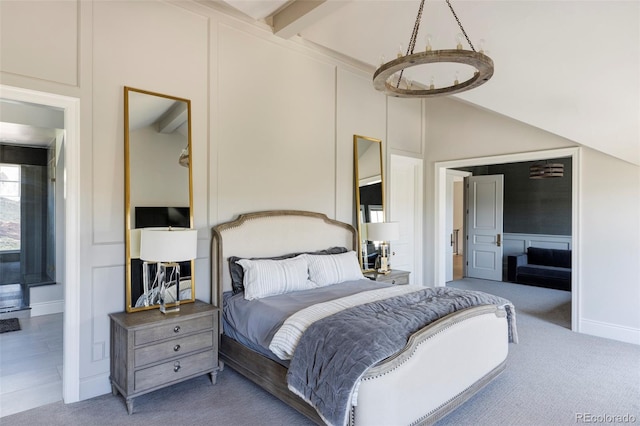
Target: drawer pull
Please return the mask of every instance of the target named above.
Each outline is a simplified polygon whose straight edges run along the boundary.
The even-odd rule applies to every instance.
[[[177,362],[174,362],[174,369],[173,367],[174,372],[178,372],[180,370],[181,366],[179,361],[175,361]]]
[[[173,350],[176,352],[178,352],[180,350],[181,346],[178,344],[174,346]]]
[[[175,333],[178,333],[179,332],[181,328],[180,325],[176,325],[173,330],[174,330]]]

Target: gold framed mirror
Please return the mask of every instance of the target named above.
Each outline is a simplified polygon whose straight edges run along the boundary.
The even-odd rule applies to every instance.
[[[143,283],[143,263],[140,259],[140,229],[145,228],[170,227],[193,228],[193,199],[191,161],[191,100],[124,86],[125,190],[126,311],[130,312],[159,308],[159,302],[152,292],[157,292],[157,288],[145,290]],[[195,298],[194,260],[180,263],[180,285],[173,291],[179,291],[180,303],[194,302]]]
[[[379,254],[379,249],[374,242],[366,240],[366,223],[373,222],[384,222],[384,208],[385,204],[382,144],[382,140],[360,135],[354,135],[354,185],[356,216],[357,227],[359,238],[358,250],[361,267],[364,271],[370,271],[375,269],[375,262]]]

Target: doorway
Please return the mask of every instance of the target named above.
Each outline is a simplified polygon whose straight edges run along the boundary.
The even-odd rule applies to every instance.
[[[80,289],[79,283],[80,271],[80,181],[79,177],[80,167],[80,101],[76,98],[8,86],[0,85],[0,99],[9,102],[19,102],[61,109],[64,114],[64,166],[62,170],[63,190],[64,220],[63,230],[57,241],[62,245],[56,251],[63,254],[59,273],[64,277],[63,304],[63,350],[62,395],[65,403],[76,402],[80,400],[79,376],[80,364],[79,354],[80,350],[79,338],[80,334]]]
[[[63,163],[62,135],[56,136],[62,129],[37,127],[37,120],[30,125],[14,123],[18,116],[28,121],[34,119],[33,110],[37,108],[41,116],[52,117],[51,122],[64,127],[63,116],[58,110],[14,102],[10,104],[0,100],[3,119],[0,137],[0,314],[32,309],[31,298],[32,293],[37,307],[61,301],[63,296],[62,284],[56,282],[56,272],[62,269],[60,259],[56,258],[56,236],[61,232],[64,218],[62,192],[62,179],[57,174],[58,166]],[[31,311],[31,316],[43,315],[42,308]],[[62,302],[57,307],[62,310]],[[54,286],[45,289],[41,286]]]
[[[449,237],[449,244],[447,245],[445,257],[446,265],[446,282],[463,278],[467,272],[464,263],[464,253],[465,249],[464,238],[466,227],[465,223],[466,213],[465,215],[466,206],[464,186],[464,178],[472,175],[471,172],[450,169],[446,169],[446,174],[447,178],[446,189],[447,193],[446,198],[446,232]]]
[[[570,197],[571,201],[570,226],[571,230],[569,239],[573,254],[571,261],[572,272],[571,285],[571,316],[572,330],[577,332],[580,316],[579,294],[580,290],[578,275],[579,275],[579,248],[578,244],[579,216],[578,192],[579,184],[578,180],[580,165],[579,159],[580,149],[576,148],[563,149],[489,157],[441,162],[435,163],[435,182],[436,190],[435,195],[436,213],[435,224],[436,228],[435,249],[434,280],[437,286],[445,286],[447,274],[446,247],[450,242],[450,235],[447,231],[446,223],[447,219],[446,196],[447,190],[447,170],[452,169],[468,168],[498,164],[503,164],[545,160],[557,158],[570,158],[572,166],[570,174],[571,178]]]

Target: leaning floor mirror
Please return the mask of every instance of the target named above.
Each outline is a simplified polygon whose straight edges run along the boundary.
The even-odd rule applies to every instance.
[[[141,236],[152,230],[185,230],[192,233],[193,217],[191,158],[191,115],[190,100],[159,93],[124,87],[125,190],[126,311],[131,312],[149,309],[165,309],[164,294],[160,295],[160,289],[156,280],[164,270],[164,265],[160,263],[170,261],[179,265],[178,274],[173,283],[166,281],[168,294],[173,293],[174,309],[181,303],[193,302],[195,298],[194,261],[189,255],[160,260],[152,264],[141,260]]]
[[[382,161],[382,140],[359,135],[354,135],[354,185],[356,216],[356,225],[359,237],[359,260],[364,271],[370,271],[375,269],[375,263],[380,253],[376,242],[367,239],[367,223],[384,222],[384,185]]]

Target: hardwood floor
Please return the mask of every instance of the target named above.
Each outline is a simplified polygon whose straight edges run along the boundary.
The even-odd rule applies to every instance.
[[[47,404],[62,400],[63,329],[63,313],[27,318],[19,318],[21,330],[0,334],[0,418],[5,416]]]
[[[463,278],[463,256],[461,255],[454,255],[453,258],[453,280],[458,280]]]

